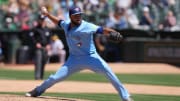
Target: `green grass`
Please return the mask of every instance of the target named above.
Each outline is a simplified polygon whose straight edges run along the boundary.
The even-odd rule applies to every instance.
[[[176,86],[180,86],[180,74],[116,74],[120,80],[121,82],[125,83],[142,84],[146,84],[159,85]],[[76,74],[68,78],[68,80],[85,81],[89,81],[94,82],[92,81],[99,82],[108,82],[108,80],[104,77],[101,75],[96,74],[78,73],[80,74]]]
[[[118,78],[124,83],[142,84],[162,85],[171,86],[180,86],[180,74],[117,74]],[[12,70],[0,69],[0,79],[8,79],[25,80],[34,80],[34,71],[26,71]],[[69,81],[81,81],[98,82],[108,82],[108,80],[103,76],[98,74],[92,73],[76,73],[78,74],[74,74],[67,79]],[[51,74],[55,72],[49,72],[49,71],[45,73],[45,78],[46,78]]]
[[[34,79],[34,72],[32,71],[24,71],[14,70],[0,69],[0,79],[10,79],[25,80],[30,80]]]
[[[49,96],[58,97],[69,98],[84,99],[98,101],[121,101],[118,99],[120,99],[118,95],[116,94],[102,94],[104,93],[99,94],[99,93],[96,94],[92,93],[94,94],[86,93],[46,93],[42,95],[45,96]],[[180,96],[173,96],[157,95],[149,95],[137,94],[133,94],[132,97],[135,101],[180,101]],[[22,93],[18,93],[4,92],[0,92],[0,94],[8,94],[23,95],[24,97],[24,93],[20,92]]]

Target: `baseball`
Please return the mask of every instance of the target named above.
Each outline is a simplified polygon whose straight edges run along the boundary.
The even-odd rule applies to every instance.
[[[46,7],[42,7],[41,10],[42,14],[47,15],[48,12]]]

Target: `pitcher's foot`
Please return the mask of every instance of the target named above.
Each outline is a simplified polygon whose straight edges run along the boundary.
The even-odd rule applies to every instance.
[[[36,97],[41,95],[42,94],[38,93],[36,89],[34,89],[31,91],[26,93],[25,96],[28,97]]]

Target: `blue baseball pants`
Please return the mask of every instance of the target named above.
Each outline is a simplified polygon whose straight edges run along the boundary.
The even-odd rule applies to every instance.
[[[37,92],[38,90],[39,94],[41,94],[48,88],[52,86],[56,83],[63,80],[72,74],[80,71],[81,70],[85,69],[89,69],[97,73],[103,74],[112,84],[118,92],[121,98],[124,99],[128,99],[130,95],[129,94],[125,87],[122,84],[105,61],[96,53],[93,54],[92,54],[84,56],[76,56],[70,55],[68,59],[65,64],[61,67],[59,69],[54,75],[50,75],[48,79],[44,81],[41,85],[36,88]]]

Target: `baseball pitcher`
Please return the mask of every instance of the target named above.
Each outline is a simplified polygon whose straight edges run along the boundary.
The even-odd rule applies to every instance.
[[[131,100],[130,95],[127,90],[122,84],[117,77],[112,71],[110,67],[108,65],[98,54],[95,47],[93,39],[93,34],[103,34],[109,38],[111,40],[118,41],[122,39],[122,35],[114,30],[109,28],[105,28],[101,26],[98,26],[83,20],[82,15],[83,13],[79,7],[73,7],[69,9],[69,15],[71,22],[67,22],[63,20],[56,17],[49,13],[45,7],[41,7],[42,14],[43,14],[53,21],[53,22],[59,26],[64,29],[65,34],[67,42],[69,49],[69,56],[67,60],[59,69],[55,74],[48,76],[50,77],[41,84],[34,89],[26,94],[26,96],[32,97],[36,97],[41,95],[44,91],[58,82],[59,82],[63,80],[74,73],[81,71],[79,70],[88,69],[93,71],[96,73],[100,73],[104,75],[112,84],[115,88],[118,91],[119,95],[123,101],[133,101]]]

